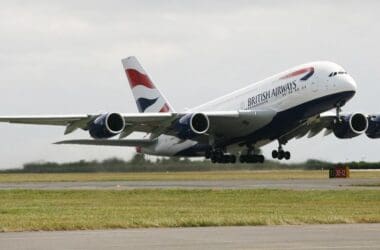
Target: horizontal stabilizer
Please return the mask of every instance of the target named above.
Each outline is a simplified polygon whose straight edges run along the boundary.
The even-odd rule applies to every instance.
[[[82,139],[78,140],[70,140],[60,141],[53,144],[68,144],[89,145],[93,145],[114,146],[120,146],[131,147],[142,146],[142,147],[151,145],[151,144],[155,142],[153,140],[143,139],[137,139],[117,140],[105,140],[99,139],[95,140],[87,139]]]

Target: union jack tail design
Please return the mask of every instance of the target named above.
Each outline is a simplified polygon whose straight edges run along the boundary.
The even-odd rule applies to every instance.
[[[138,111],[141,113],[166,112],[174,112],[174,110],[170,104],[167,100],[164,95],[162,95],[158,88],[156,88],[151,80],[136,58],[132,56],[121,60],[125,71],[137,105]]]

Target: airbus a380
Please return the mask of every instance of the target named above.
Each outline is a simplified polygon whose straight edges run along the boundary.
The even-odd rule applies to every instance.
[[[137,152],[160,156],[172,156],[205,157],[216,163],[235,163],[238,158],[240,162],[252,163],[264,161],[264,156],[260,154],[259,148],[275,140],[278,141],[278,149],[272,150],[272,157],[279,159],[290,159],[290,152],[284,150],[283,145],[293,138],[312,137],[325,129],[325,135],[332,133],[338,138],[343,139],[355,137],[364,133],[370,138],[380,138],[380,115],[368,115],[360,113],[340,114],[341,107],[355,95],[357,86],[353,78],[340,66],[332,62],[322,61],[304,64],[290,69],[184,112],[176,112],[165,97],[154,84],[135,57],[128,57],[122,61],[139,113],[117,113],[113,112],[100,114],[37,116],[22,116],[0,117],[0,122],[66,126],[65,134],[71,133],[77,129],[87,130],[93,139],[68,140],[57,142],[57,144],[75,144],[136,147]],[[127,139],[132,132],[145,132],[143,139]],[[336,111],[331,115],[321,115],[332,108]],[[109,139],[117,135],[118,139]]]

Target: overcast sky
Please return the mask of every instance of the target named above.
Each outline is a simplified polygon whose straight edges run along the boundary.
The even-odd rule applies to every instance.
[[[200,104],[296,65],[315,60],[330,60],[342,65],[357,81],[358,91],[354,99],[343,108],[345,112],[363,111],[369,113],[380,112],[380,51],[380,19],[379,15],[380,5],[378,1],[160,1],[110,1],[2,1],[0,11],[0,115],[70,114],[108,111],[113,112],[136,112],[136,107],[120,62],[121,58],[132,55],[136,56],[176,109],[180,110]],[[127,159],[131,157],[133,150],[126,148],[71,146],[57,146],[50,143],[64,139],[89,138],[88,134],[80,131],[64,137],[62,127],[34,126],[0,124],[1,141],[0,152],[0,168],[19,167],[25,162],[36,161],[71,161],[83,159],[102,159],[115,156]],[[289,141],[287,148],[296,162],[312,158],[337,161],[348,160],[361,160],[380,161],[380,139],[372,140],[364,136],[348,140],[340,140],[331,135],[325,138],[320,135],[314,138]],[[277,145],[273,143],[263,148],[266,155]]]

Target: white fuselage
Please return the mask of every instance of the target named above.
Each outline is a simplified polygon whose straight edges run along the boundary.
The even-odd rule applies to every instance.
[[[312,62],[295,67],[243,88],[187,111],[189,112],[224,111],[253,110],[259,110],[262,108],[274,110],[277,113],[289,110],[293,108],[327,96],[347,92],[356,92],[356,84],[352,77],[340,66],[331,62]],[[142,152],[147,154],[172,156],[197,144],[198,142],[191,140],[181,140],[174,136],[162,135],[157,138],[157,143],[149,147],[142,148]],[[322,105],[318,111],[321,113],[333,108]],[[249,131],[250,134],[255,131]]]

